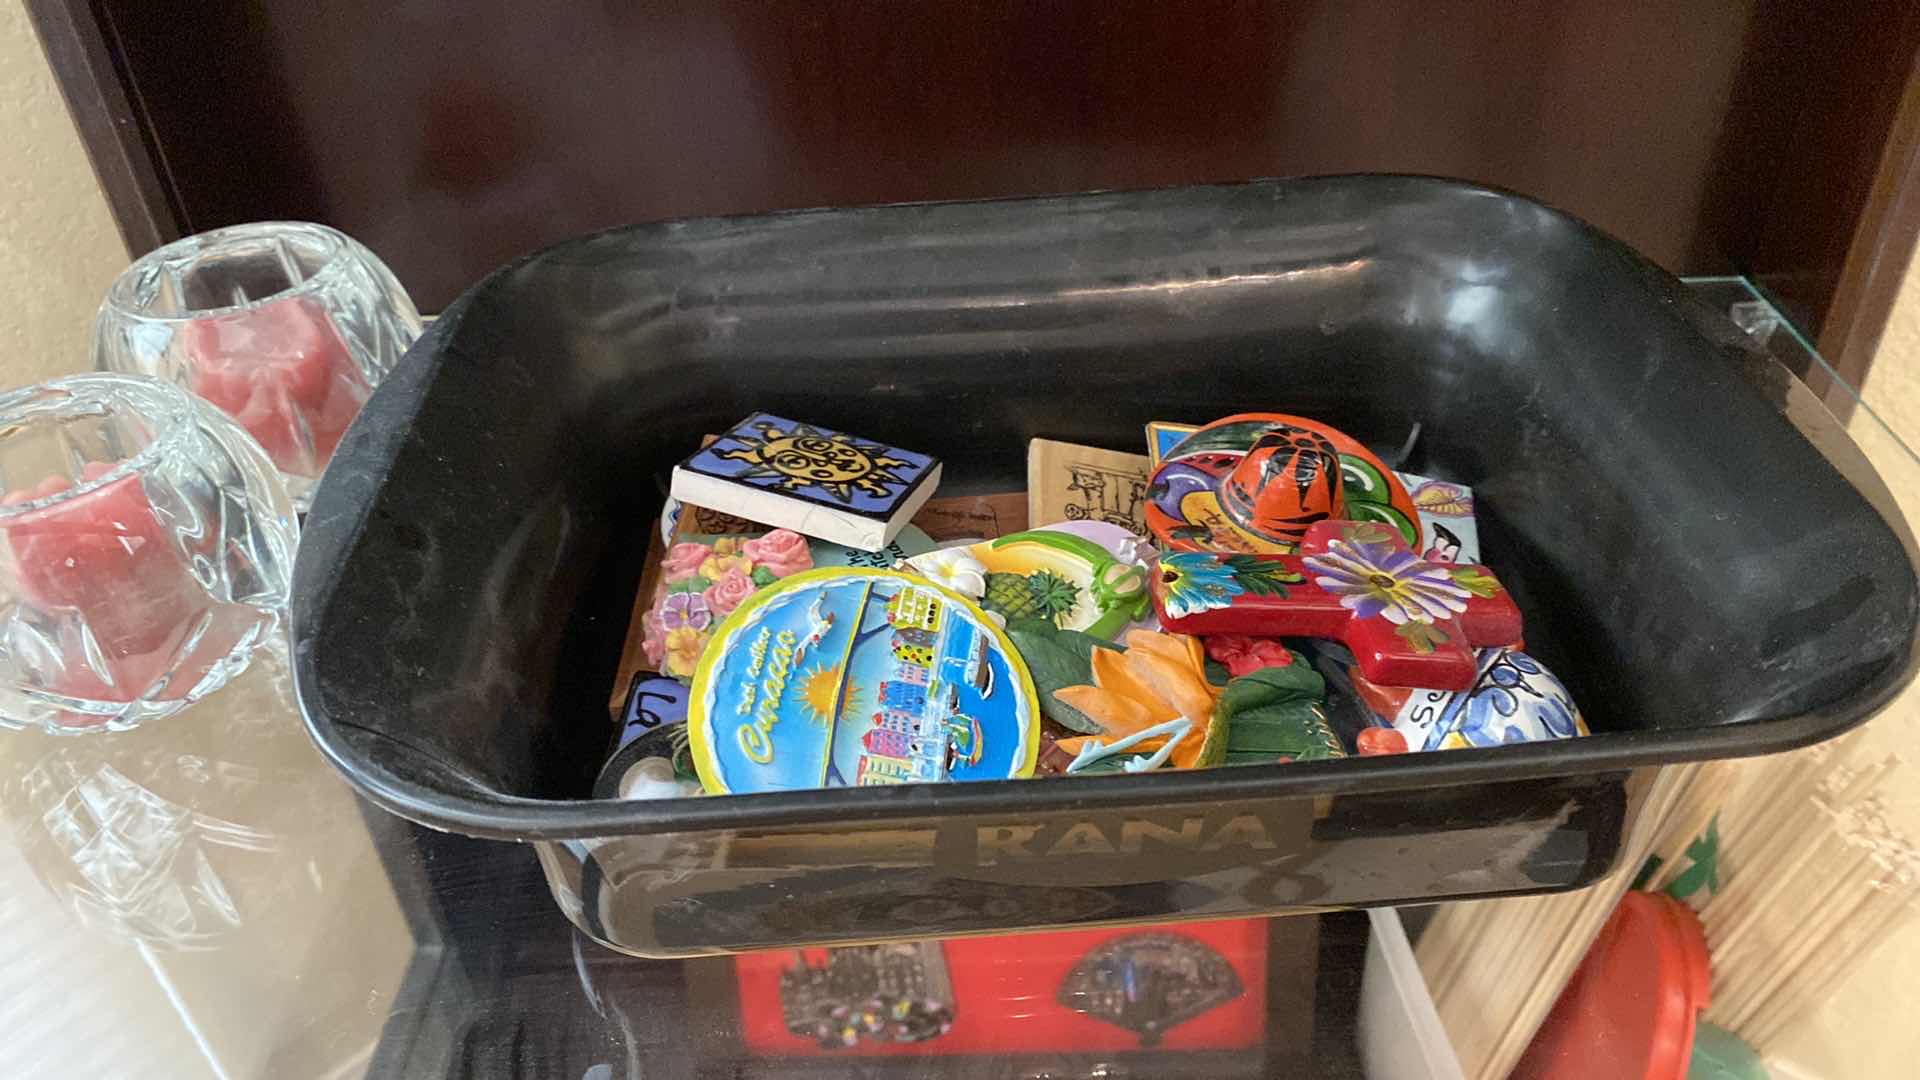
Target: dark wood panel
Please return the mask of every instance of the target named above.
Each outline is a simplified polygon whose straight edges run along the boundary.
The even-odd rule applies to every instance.
[[[284,75],[285,59],[276,46],[268,12],[250,1],[171,4],[119,3],[94,1],[100,34],[113,51],[136,116],[146,129],[156,170],[176,209],[181,236],[247,220],[330,220],[324,194],[329,182],[323,163],[309,157],[299,132],[298,109]],[[375,72],[360,68],[371,85],[379,81]]]
[[[1920,167],[1901,105],[1920,50],[1920,7],[1897,0],[1708,0],[1684,6],[1641,0],[1606,5],[1226,0],[926,0],[722,0],[634,5],[295,4],[292,0],[224,0],[177,9],[127,0],[29,0],[33,13],[131,248],[236,221],[280,217],[328,220],[374,245],[430,310],[511,256],[585,231],[640,220],[804,206],[1010,195],[1360,170],[1444,173],[1509,187],[1563,206],[1611,230],[1676,272],[1745,272],[1759,280],[1855,383],[1863,379],[1920,225]],[[1846,410],[1847,393],[1827,386],[1830,405]]]
[[[1910,137],[1896,138],[1895,129],[1920,50],[1920,6],[1904,0],[1860,0],[1812,5],[1795,0],[1760,0],[1755,6],[1707,191],[1695,259],[1726,259],[1751,277],[1804,328],[1819,337],[1823,353],[1853,381],[1863,378],[1920,224],[1914,213],[1891,212],[1914,201]],[[1829,405],[1846,408],[1846,394],[1828,394]],[[1824,374],[1803,372],[1824,391]]]
[[[182,215],[171,187],[158,174],[156,149],[150,140],[150,132],[134,108],[115,62],[115,52],[86,0],[27,0],[27,9],[51,68],[56,72],[65,102],[116,220],[123,241],[130,253],[142,253],[182,234]]]
[[[1836,370],[1842,384],[1819,387],[1830,408],[1843,417],[1852,411],[1855,392],[1863,387],[1913,258],[1920,233],[1920,61],[1909,67],[1905,91],[1887,136],[1870,192],[1862,211],[1817,344],[1822,355]]]
[[[636,220],[814,205],[993,196],[1355,170],[1430,172],[1462,176],[1532,193],[1589,217],[1676,270],[1724,270],[1716,251],[1695,251],[1695,227],[1746,33],[1751,0],[1595,5],[1096,0],[925,2],[783,0],[648,4],[205,4],[186,26],[173,6],[103,0],[191,228],[282,214],[326,219],[374,245],[430,309],[512,255],[580,232]]]

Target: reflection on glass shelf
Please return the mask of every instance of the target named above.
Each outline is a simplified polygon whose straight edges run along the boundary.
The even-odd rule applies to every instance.
[[[15,1015],[0,1075],[224,1077],[356,1075],[381,1041],[388,1017],[378,1003],[392,998],[405,976],[417,944],[359,803],[304,733],[294,701],[284,639],[276,635],[232,683],[190,710],[122,732],[55,735],[36,730],[0,732],[0,960],[0,995],[34,1006]],[[131,1044],[99,1032],[104,1016],[112,1029],[138,1032]]]

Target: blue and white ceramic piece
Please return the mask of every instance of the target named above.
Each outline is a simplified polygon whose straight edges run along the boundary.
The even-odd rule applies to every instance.
[[[668,495],[663,506],[660,526],[663,543],[670,548],[674,544],[685,505]]]
[[[1515,648],[1485,648],[1478,653],[1478,673],[1471,691],[1412,689],[1387,724],[1405,738],[1409,751],[1475,747],[1490,747],[1522,742],[1569,738],[1588,734],[1586,725],[1565,686],[1537,660]]]

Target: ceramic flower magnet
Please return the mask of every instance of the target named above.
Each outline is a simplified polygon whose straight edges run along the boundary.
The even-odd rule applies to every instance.
[[[759,589],[813,567],[812,552],[805,538],[789,530],[776,530],[761,536],[721,536],[675,543],[662,560],[662,578],[643,623],[643,648],[649,665],[661,673],[682,681],[689,680],[718,623]]]
[[[1055,696],[1100,724],[1102,736],[1076,736],[1059,740],[1059,746],[1077,756],[1065,771],[1078,773],[1094,762],[1118,756],[1125,758],[1124,771],[1142,771],[1166,764],[1178,769],[1217,764],[1225,751],[1224,730],[1215,730],[1215,706],[1221,691],[1206,680],[1202,645],[1193,637],[1136,630],[1127,633],[1124,651],[1099,647],[1090,653],[1091,685],[1070,686],[1054,691]]]
[[[1296,551],[1315,522],[1338,519],[1380,523],[1396,531],[1417,550],[1422,538],[1417,511],[1403,484],[1375,455],[1343,432],[1312,420],[1280,413],[1253,413],[1228,417],[1194,431],[1168,452],[1153,472],[1148,491],[1147,522],[1156,539],[1169,550],[1280,553]]]
[[[1520,612],[1498,581],[1480,565],[1430,563],[1415,555],[1398,532],[1378,523],[1321,521],[1308,528],[1299,555],[1257,555],[1187,552],[1165,555],[1153,580],[1154,599],[1164,628],[1179,633],[1334,638],[1354,652],[1360,673],[1376,684],[1462,690],[1471,687],[1476,674],[1475,648],[1519,644],[1522,628]]]
[[[1067,773],[1122,771],[1319,760],[1344,756],[1344,750],[1324,716],[1325,682],[1304,660],[1274,641],[1220,638],[1201,639],[1136,629],[1126,633],[1124,650],[1104,645],[1091,650],[1086,667],[1092,682],[1056,688],[1052,695],[1095,726],[1090,732],[1056,740],[1059,750],[1073,754],[1062,770]],[[1223,687],[1208,679],[1205,661],[1224,642],[1234,676]]]

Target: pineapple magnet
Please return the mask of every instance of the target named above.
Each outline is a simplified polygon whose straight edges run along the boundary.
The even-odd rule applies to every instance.
[[[1076,630],[1109,640],[1148,615],[1150,604],[1147,588],[1148,570],[1143,550],[1151,546],[1120,527],[1082,522],[1007,535],[966,549],[984,570],[980,604],[1011,622],[1043,618],[1061,629]]]

